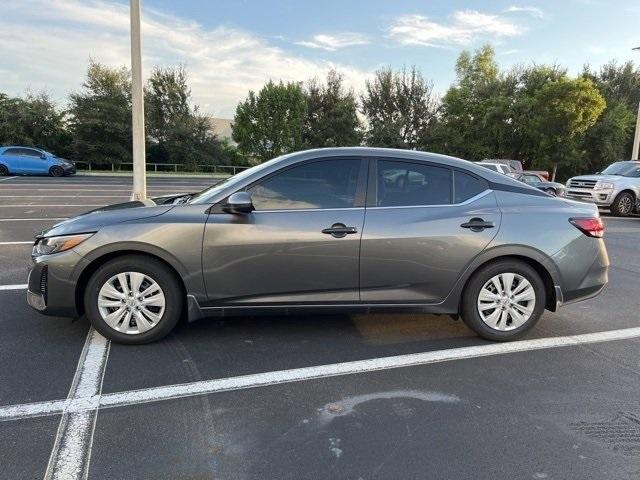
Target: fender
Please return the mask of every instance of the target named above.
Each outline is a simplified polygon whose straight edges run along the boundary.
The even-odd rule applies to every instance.
[[[113,254],[121,255],[129,253],[137,253],[148,254],[159,258],[168,264],[178,273],[187,293],[192,294],[201,301],[206,299],[203,297],[204,287],[202,276],[199,272],[189,272],[179,259],[169,252],[155,245],[143,242],[124,241],[122,242],[108,243],[97,248],[88,253],[83,257],[84,261],[78,263],[72,273],[70,280],[74,281],[78,281],[85,270],[96,260],[102,257]]]
[[[541,251],[532,247],[519,244],[521,245],[501,245],[491,246],[484,250],[473,259],[467,266],[456,282],[453,288],[442,303],[442,307],[443,311],[452,312],[458,312],[460,300],[465,286],[470,277],[483,265],[488,262],[501,257],[514,256],[518,256],[528,258],[540,264],[549,274],[553,283],[556,298],[554,303],[562,302],[562,289],[562,278],[554,262],[548,255]]]

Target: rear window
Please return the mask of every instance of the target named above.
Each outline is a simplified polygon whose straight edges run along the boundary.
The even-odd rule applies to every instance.
[[[378,171],[377,206],[385,207],[392,206],[446,205],[451,203],[451,169],[431,165],[398,161],[380,160],[378,164]]]
[[[464,172],[455,170],[454,173],[454,203],[461,203],[479,194],[488,189],[488,184],[485,180]]]

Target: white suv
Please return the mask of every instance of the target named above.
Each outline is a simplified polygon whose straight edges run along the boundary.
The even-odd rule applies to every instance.
[[[615,216],[627,216],[639,210],[640,188],[640,161],[620,161],[612,164],[598,174],[573,177],[568,180],[567,185],[566,196],[591,202],[602,208],[609,208]]]

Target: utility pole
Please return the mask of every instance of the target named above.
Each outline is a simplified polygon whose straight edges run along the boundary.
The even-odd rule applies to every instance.
[[[132,200],[146,200],[146,175],[144,105],[142,74],[141,29],[141,17],[140,0],[130,0],[131,46],[132,92],[132,128],[133,150],[133,185]]]
[[[636,122],[634,138],[632,152],[632,160],[639,160],[640,136],[640,104],[639,102]],[[640,46],[632,49],[635,50],[640,50]]]

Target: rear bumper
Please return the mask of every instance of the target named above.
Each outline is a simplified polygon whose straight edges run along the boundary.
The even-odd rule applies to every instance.
[[[603,239],[590,239],[586,237],[582,239],[592,243],[592,247],[588,257],[593,259],[586,269],[573,269],[564,283],[564,288],[561,289],[561,304],[565,305],[588,299],[596,296],[603,291],[608,282],[608,272],[610,263]],[[587,255],[586,251],[582,250],[585,255]]]

